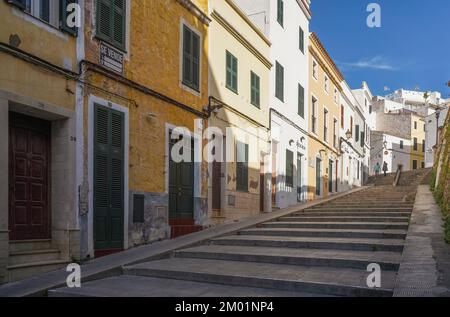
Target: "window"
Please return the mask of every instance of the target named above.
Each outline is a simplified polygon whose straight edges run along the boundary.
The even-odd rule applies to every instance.
[[[303,86],[299,84],[298,87],[298,113],[303,119],[304,117],[304,103],[305,91]]]
[[[345,127],[345,110],[343,105],[341,105],[341,128],[344,129]]]
[[[417,130],[417,121],[414,121],[414,129]]]
[[[361,132],[360,145],[362,147],[364,147],[365,133],[366,132]]]
[[[199,85],[200,61],[200,37],[193,31],[185,25],[183,28],[183,74],[182,83],[192,89],[199,91],[200,86]]]
[[[300,51],[304,54],[304,32],[302,28],[300,26],[299,29],[299,47]]]
[[[251,104],[259,108],[260,106],[260,77],[255,74],[255,73],[251,71]]]
[[[400,140],[400,149],[403,149],[404,147],[404,141],[402,140]]]
[[[277,61],[276,63],[276,89],[275,93],[277,98],[280,100],[284,102],[284,69]]]
[[[317,62],[313,60],[313,66],[312,68],[313,74],[312,74],[315,79],[317,80],[318,78],[318,66]]]
[[[236,153],[237,157],[236,168],[236,189],[239,191],[248,191],[248,172],[249,152],[249,148],[248,144],[237,141],[236,146]]]
[[[284,2],[282,0],[278,0],[277,3],[277,20],[280,25],[283,26],[284,18]]]
[[[413,160],[413,170],[417,170],[417,166],[418,162],[417,160]]]
[[[236,93],[238,93],[238,62],[237,58],[230,53],[230,52],[226,51],[226,87]]]
[[[422,152],[425,153],[425,140],[422,140]]]
[[[372,105],[369,105],[369,114],[373,113],[372,112]]]
[[[353,136],[353,118],[354,117],[350,116],[350,131]]]
[[[97,31],[96,36],[114,46],[122,50],[125,50],[125,36],[126,32],[125,28],[126,14],[126,0],[100,0],[96,1],[97,7]]]
[[[414,143],[413,147],[414,151],[417,151],[418,149],[418,139],[416,138],[414,138]]]
[[[311,121],[311,129],[312,133],[317,133],[316,128],[317,130],[317,99],[313,97],[312,96]]]
[[[77,27],[71,28],[67,25],[67,13],[65,9],[69,3],[77,3],[77,0],[62,0],[58,1],[54,0],[8,0],[8,2],[29,14],[42,21],[52,26],[70,34],[76,36],[77,34]]]
[[[424,169],[425,167],[425,162],[421,162],[421,168]]]
[[[286,150],[286,172],[285,183],[287,187],[293,187],[294,168],[293,163],[293,152],[289,150]]]
[[[327,75],[325,75],[324,82],[325,83],[324,86],[325,92],[329,93],[329,79]]]
[[[355,141],[358,142],[359,142],[359,133],[360,135],[359,125],[356,125],[355,128]]]
[[[328,142],[328,110],[326,109],[324,109],[324,123],[323,121],[324,128],[324,132],[323,130],[324,135],[323,138],[325,142]]]
[[[335,117],[334,119],[333,126],[333,145],[336,149],[338,146],[338,139],[337,141],[338,137],[337,133],[338,131],[338,121]]]
[[[334,88],[334,101],[337,105],[339,102],[339,96],[337,88]]]

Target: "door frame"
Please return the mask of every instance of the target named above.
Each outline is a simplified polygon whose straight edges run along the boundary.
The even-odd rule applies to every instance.
[[[194,180],[193,203],[193,215],[194,221],[199,220],[199,216],[196,209],[195,198],[201,197],[202,190],[201,173],[202,157],[203,153],[202,146],[202,138],[203,124],[201,119],[196,119],[196,124],[199,125],[194,128],[198,133],[193,132],[189,130],[191,134],[191,139],[193,136],[194,146]],[[165,163],[164,167],[165,183],[165,190],[164,192],[168,198],[169,192],[169,165],[170,159],[169,146],[170,131],[174,129],[179,126],[166,122],[165,125],[165,137],[164,141],[165,151]],[[167,211],[169,214],[169,202],[167,199]]]
[[[94,221],[93,212],[94,208],[93,201],[94,165],[94,104],[96,104],[124,113],[124,198],[124,242],[123,249],[128,249],[129,205],[129,143],[129,112],[128,108],[93,95],[90,95],[88,101],[88,172],[89,194],[89,206],[90,212],[88,212],[88,250],[92,259],[94,256]]]
[[[51,172],[52,168],[52,152],[51,150],[52,146],[51,121],[46,120],[9,110],[8,113],[8,167],[9,171],[8,184],[8,227],[10,231],[10,241],[21,240],[46,239],[52,239],[52,202],[51,198],[52,194],[52,176]],[[11,207],[12,202],[11,183],[14,177],[12,173],[14,171],[11,167],[12,152],[11,143],[11,128],[18,128],[26,130],[32,130],[37,131],[41,128],[34,129],[31,127],[34,123],[29,124],[25,123],[22,127],[20,123],[13,123],[13,116],[18,116],[20,121],[20,117],[24,117],[24,121],[30,120],[31,121],[46,121],[48,126],[40,131],[38,131],[45,135],[47,144],[46,153],[47,157],[46,176],[46,190],[45,188],[47,216],[45,237],[39,238],[31,238],[15,239],[11,238],[12,234],[11,222],[12,220],[12,212]]]

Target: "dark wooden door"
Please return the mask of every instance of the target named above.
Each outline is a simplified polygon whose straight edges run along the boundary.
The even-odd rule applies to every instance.
[[[11,240],[49,239],[51,235],[49,197],[49,175],[50,153],[50,123],[46,121],[33,118],[10,112],[9,123],[9,226]]]
[[[329,171],[328,175],[329,175],[328,185],[328,189],[329,193],[332,193],[333,191],[333,161],[329,160]]]
[[[94,112],[94,210],[94,246],[95,250],[114,250],[123,248],[124,230],[124,114],[120,112],[99,105],[95,105]]]
[[[297,155],[297,201],[300,202],[303,200],[302,193],[303,189],[302,178],[302,156],[299,152]]]
[[[321,195],[321,159],[317,158],[316,159],[316,195],[319,196]]]
[[[190,162],[174,162],[172,155],[169,155],[169,218],[181,220],[179,219],[193,220],[193,211],[194,207],[193,203],[194,187],[194,143],[192,139],[190,142],[187,142],[183,150],[189,151],[191,159]],[[174,145],[183,138],[174,139],[173,140],[170,133],[169,153],[171,153]]]
[[[222,170],[222,166],[221,162],[214,161],[212,164],[212,208],[214,213],[220,214],[221,208],[221,191],[222,173],[221,168]]]

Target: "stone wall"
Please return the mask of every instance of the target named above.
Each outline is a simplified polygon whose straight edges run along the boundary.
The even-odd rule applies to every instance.
[[[442,210],[445,224],[445,233],[446,241],[450,244],[450,113],[449,111],[444,126],[440,132],[440,142],[438,142],[439,146],[435,158],[435,165],[433,171],[431,185],[436,199]]]

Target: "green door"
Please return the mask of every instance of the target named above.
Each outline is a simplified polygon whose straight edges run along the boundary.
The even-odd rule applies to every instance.
[[[302,185],[303,187],[302,180],[302,156],[299,152],[297,155],[297,201],[300,202],[303,200],[302,194],[303,190]]]
[[[184,148],[184,150],[190,151],[191,162],[182,162],[178,163],[173,160],[172,155],[169,155],[169,219],[182,219],[191,220],[194,218],[193,213],[194,205],[193,207],[194,185],[194,142],[192,140],[188,149]],[[172,139],[170,134],[169,153],[171,153],[173,146],[181,139]]]
[[[316,158],[316,195],[319,196],[321,195],[321,160],[320,158]]]
[[[94,109],[94,191],[93,195],[94,211],[94,246],[95,250],[123,249],[124,223],[124,113],[95,104]]]
[[[328,189],[329,193],[332,193],[333,191],[333,161],[331,160],[329,160],[329,171],[328,176],[329,174]]]

